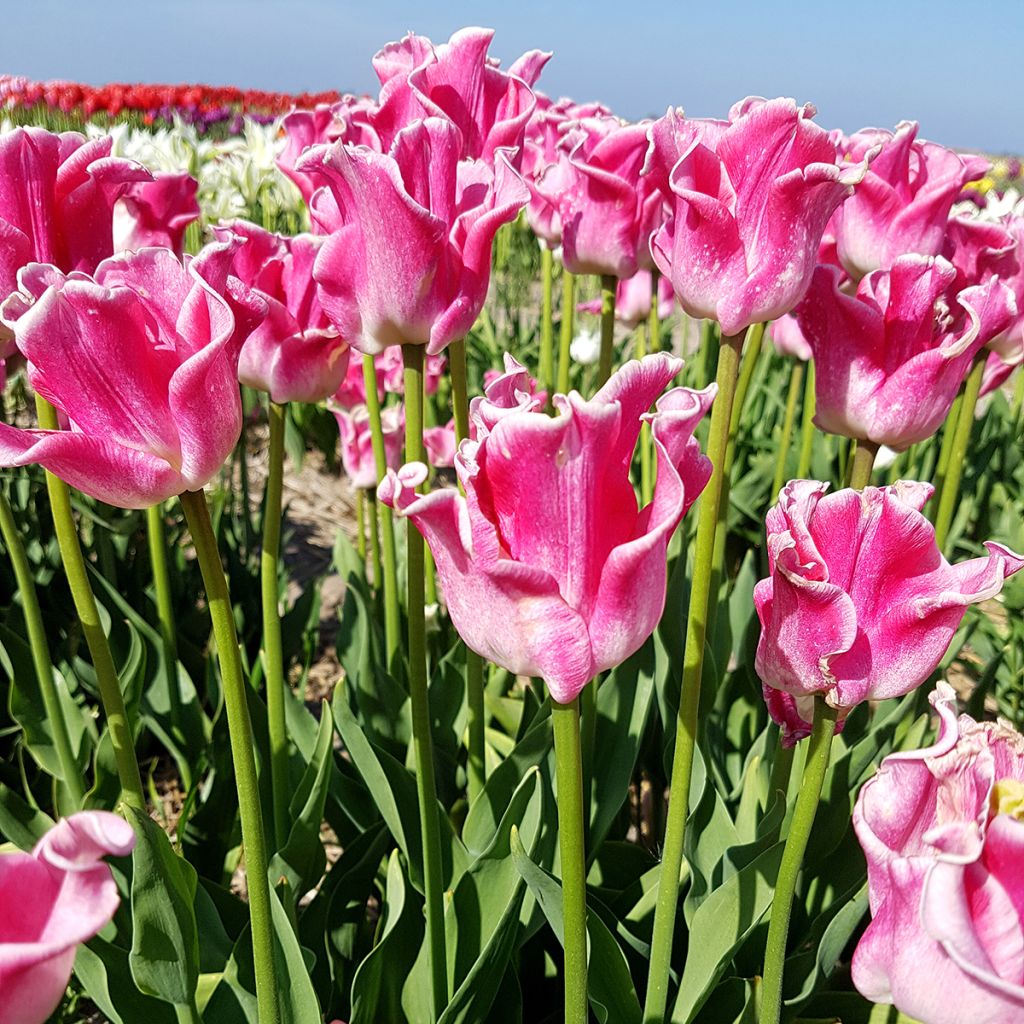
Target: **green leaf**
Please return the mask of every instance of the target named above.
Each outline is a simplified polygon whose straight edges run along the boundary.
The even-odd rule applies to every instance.
[[[186,1005],[194,995],[199,975],[199,945],[194,906],[197,882],[196,872],[188,862],[175,854],[165,833],[143,810],[127,807],[137,838],[132,857],[131,909],[132,913],[132,947],[129,958],[132,975],[140,991],[176,1004]]]
[[[29,804],[16,792],[5,784],[0,783],[0,836],[13,843],[21,850],[30,850],[46,831],[54,826],[54,820],[37,808]]]
[[[86,994],[112,1024],[176,1024],[177,1015],[168,1003],[141,993],[136,986],[129,965],[129,953],[114,944],[99,938],[95,938],[79,946],[75,954],[74,971]]]

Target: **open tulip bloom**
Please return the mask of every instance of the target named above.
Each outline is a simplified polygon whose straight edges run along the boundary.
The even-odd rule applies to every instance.
[[[426,477],[426,467],[416,462],[388,475],[379,488],[380,499],[414,522],[431,547],[453,624],[471,649],[512,672],[543,677],[557,702],[570,703],[594,675],[614,666],[636,651],[655,628],[664,607],[667,545],[676,525],[706,484],[712,468],[692,434],[717,393],[714,384],[700,392],[678,387],[661,396],[652,415],[646,411],[683,366],[680,360],[661,354],[628,363],[588,402],[575,393],[555,396],[556,417],[547,417],[530,391],[528,374],[520,368],[489,385],[486,398],[473,403],[477,440],[462,441],[455,466],[467,497],[450,488],[420,496],[414,490]],[[657,454],[657,485],[652,503],[639,511],[628,473],[643,419],[650,421]]]

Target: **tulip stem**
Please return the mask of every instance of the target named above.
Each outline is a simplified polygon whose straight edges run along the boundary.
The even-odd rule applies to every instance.
[[[801,444],[796,475],[795,479],[806,479],[810,471],[815,429],[813,421],[816,409],[816,403],[815,380],[816,374],[814,361],[810,360],[807,364],[802,415]]]
[[[940,445],[934,471],[934,484],[936,499],[932,506],[930,518],[937,523],[939,502],[943,491],[945,478],[949,467],[954,438],[960,418],[960,414],[963,403],[963,393],[961,390],[956,396],[951,406],[943,427]]]
[[[542,315],[540,329],[540,344],[538,370],[539,385],[550,395],[554,380],[553,323],[553,254],[545,243],[541,249],[542,307]]]
[[[383,593],[385,618],[385,643],[389,667],[397,653],[400,641],[400,621],[398,597],[397,562],[392,509],[380,503],[376,503],[380,524],[381,547],[383,566],[383,581],[374,581]],[[387,463],[381,419],[381,410],[377,386],[376,368],[373,356],[363,355],[364,386],[371,433],[371,439],[378,482],[383,480],[387,471]]]
[[[21,600],[35,671],[61,772],[72,806],[68,808],[57,807],[58,814],[81,809],[84,799],[84,785],[72,749],[67,723],[55,684],[53,667],[34,580],[14,514],[5,491],[0,488],[0,531],[13,567]]]
[[[563,268],[562,274],[563,290],[561,306],[561,312],[557,393],[567,394],[570,386],[571,348],[574,328],[576,283],[574,274]],[[548,395],[548,407],[551,408],[553,395]]]
[[[653,931],[648,984],[643,1021],[647,1024],[663,1024],[667,1005],[669,977],[688,809],[688,798],[694,755],[715,542],[733,404],[745,331],[723,339],[719,348],[717,371],[718,393],[712,407],[707,453],[713,465],[712,475],[700,499],[694,568],[688,612],[682,678],[670,785],[672,796],[667,813],[666,832]]]
[[[264,665],[266,676],[266,689],[275,849],[282,849],[288,839],[288,815],[290,794],[288,740],[285,715],[285,688],[279,601],[279,571],[282,512],[285,412],[283,405],[270,401],[268,405],[269,433],[269,454],[263,518],[263,539],[260,558]]]
[[[440,1016],[448,1002],[446,945],[441,868],[441,849],[431,730],[426,657],[424,599],[425,562],[423,538],[411,521],[407,520],[407,593],[409,688],[411,705],[414,754],[423,851],[423,867],[428,943],[434,1020]],[[423,381],[424,347],[406,343],[402,348],[404,367],[404,390],[406,409],[405,457],[408,462],[423,462]]]
[[[650,502],[653,491],[653,452],[650,429],[650,424],[645,421],[641,425],[639,441],[640,471],[640,487],[641,507],[645,506]],[[649,326],[641,322],[636,328],[635,356],[636,360],[642,360],[647,353],[647,346]]]
[[[221,675],[241,821],[249,901],[259,1024],[278,1024],[280,1017],[275,969],[267,852],[256,767],[253,732],[247,702],[247,685],[244,678],[227,581],[221,561],[205,495],[201,490],[181,493],[180,499],[192,538],[206,591]]]
[[[381,552],[380,548],[379,511],[375,492],[371,489],[358,489],[365,509],[365,517],[368,525],[370,546],[370,564],[373,584],[376,588],[381,586]]]
[[[781,1015],[783,972],[791,911],[799,874],[813,824],[828,764],[838,712],[819,697],[815,699],[815,710],[807,757],[790,827],[783,853],[771,908],[763,974],[760,1024],[778,1024]]]
[[[935,524],[936,542],[941,552],[944,549],[958,498],[963,469],[974,421],[974,415],[983,379],[986,359],[986,350],[982,350],[975,360],[966,382],[959,415],[956,421],[948,423],[947,431],[954,430],[951,451],[943,482]]]
[[[862,490],[870,484],[874,464],[880,444],[864,439],[858,439],[853,442],[855,446],[853,453],[850,459],[850,467],[848,473],[847,487],[857,490]]]
[[[184,1004],[174,1004],[175,1015],[179,1024],[202,1024],[202,1018],[197,1006],[194,995],[190,995],[189,1002]]]
[[[357,553],[364,564],[367,556],[366,529],[366,494],[364,489],[360,488],[356,490],[357,536]]]
[[[46,470],[46,480],[55,530],[65,571],[75,606],[92,660],[113,750],[124,802],[141,810],[146,806],[131,730],[118,676],[107,637],[102,625],[75,524],[68,485]],[[38,394],[36,400],[38,422],[42,429],[58,430],[56,410]]]
[[[467,768],[468,784],[468,798],[471,805],[482,791],[486,782],[486,728],[483,672],[484,660],[480,655],[467,648],[466,663],[468,754]],[[465,340],[460,338],[449,346],[449,368],[452,384],[452,402],[457,444],[469,437],[469,406]],[[548,279],[550,284],[550,253],[545,246],[544,252],[549,256]]]
[[[600,346],[598,376],[598,389],[610,378],[612,370],[613,353],[615,306],[617,279],[612,275],[602,275],[600,279],[601,287],[601,307]]]
[[[770,498],[774,502],[786,480],[786,468],[795,420],[796,407],[806,367],[802,361],[796,361],[791,374],[777,456],[776,466]]]
[[[650,273],[651,279],[651,306],[648,318],[648,346],[651,353],[658,353],[661,347],[659,309],[659,290],[660,272],[656,269],[652,269]]]
[[[575,698],[569,705],[552,701],[551,708],[556,766],[557,796],[562,885],[563,919],[565,1024],[586,1024],[588,1016],[587,975],[587,945],[586,874],[583,786],[579,699]]]

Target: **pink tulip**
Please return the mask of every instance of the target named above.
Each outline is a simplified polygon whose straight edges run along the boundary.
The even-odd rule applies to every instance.
[[[400,349],[393,346],[384,350],[376,359],[378,379],[384,392],[395,394],[404,394],[404,372],[403,361]],[[427,396],[434,395],[437,391],[447,365],[447,358],[437,355],[428,355],[424,362],[424,391]]]
[[[571,149],[565,163],[561,165],[564,175],[557,197],[562,228],[563,262],[571,273],[611,275],[620,278],[632,278],[641,267],[651,269],[650,236],[664,219],[664,200],[651,181],[640,174],[646,156],[648,122],[625,124],[615,117],[585,118],[572,126],[566,140]]]
[[[269,394],[274,402],[298,401],[316,403],[335,393],[344,381],[349,362],[347,346],[320,307],[312,270],[324,239],[313,235],[279,236],[245,221],[234,221],[214,229],[216,237],[225,242],[235,236],[246,243],[236,250],[233,271],[246,286],[254,289],[268,303],[268,316],[249,336],[240,350],[238,369],[240,382]]]
[[[934,489],[927,483],[900,482],[890,487],[842,490],[826,496],[827,484],[799,479],[786,485],[766,518],[770,575],[755,586],[754,599],[762,630],[754,662],[763,683],[792,695],[799,716],[810,723],[814,696],[821,695],[844,714],[862,701],[898,697],[919,686],[938,665],[968,606],[997,595],[1005,578],[1024,567],[1024,558],[993,542],[986,543],[989,555],[950,566],[936,546],[934,529],[920,511]]]
[[[814,356],[810,345],[805,337],[795,316],[791,314],[785,314],[769,326],[769,335],[777,351],[782,355],[793,357],[805,362]]]
[[[329,404],[338,424],[343,468],[353,487],[363,489],[375,488],[379,484],[373,450],[368,410],[363,406],[350,411]],[[387,466],[392,469],[400,464],[404,435],[404,409],[400,406],[388,406],[382,410],[381,415],[386,461]]]
[[[481,159],[494,163],[500,150],[521,148],[525,129],[536,104],[531,87],[552,54],[534,50],[522,55],[506,72],[487,53],[494,34],[493,30],[469,27],[457,31],[446,44],[434,45],[429,39],[409,33],[402,41],[388,44],[372,60],[382,87],[377,111],[371,115],[371,122],[387,151],[403,130],[423,118],[438,117],[449,121],[460,130],[458,157]]]
[[[957,274],[954,266],[942,258],[910,255],[898,258],[891,270],[874,272],[861,280],[854,297],[840,291],[838,270],[820,265],[815,271],[807,295],[796,311],[801,331],[813,350],[816,367],[816,424],[823,430],[886,445],[900,451],[931,436],[945,419],[978,350],[1008,327],[1017,313],[1011,290],[993,277],[984,284],[953,291]]]
[[[923,1024],[1014,1024],[1024,1019],[1024,821],[1024,738],[1007,723],[976,722],[966,714],[957,719],[954,691],[942,682],[929,697],[940,718],[938,741],[929,748],[889,755],[859,793],[852,820],[867,860],[871,922],[853,954],[852,975],[857,989],[869,1000],[891,1005]]]
[[[652,251],[658,268],[671,279],[682,308],[691,316],[718,319],[724,334],[732,336],[754,323],[773,320],[790,311],[807,290],[827,221],[865,174],[866,160],[840,167],[830,135],[810,120],[816,110],[810,105],[799,107],[790,99],[760,100],[752,97],[734,106],[728,122],[687,120],[671,110],[651,127],[647,171],[670,204],[672,218],[653,236]]]
[[[389,474],[379,487],[379,498],[413,520],[431,547],[452,621],[471,650],[515,673],[544,677],[556,702],[570,702],[594,675],[617,664],[638,649],[657,624],[665,603],[666,547],[679,520],[707,482],[712,468],[692,434],[716,394],[713,384],[701,393],[678,387],[660,397],[653,415],[646,412],[683,365],[679,360],[662,353],[626,364],[589,402],[574,393],[553,399],[559,415],[549,419],[528,392],[528,375],[521,367],[508,372],[470,405],[478,438],[461,443],[455,468],[467,497],[450,488],[422,496],[413,489],[425,480],[427,467],[415,462]],[[658,477],[654,500],[639,512],[628,472],[643,419],[650,421],[658,458]]]
[[[492,240],[499,226],[513,219],[529,197],[527,187],[500,152],[493,169],[478,161],[458,161],[459,131],[450,121],[430,117],[399,132],[388,156],[341,143],[311,151],[300,163],[300,170],[321,175],[327,182],[334,210],[313,200],[322,218],[337,217],[314,267],[321,304],[343,338],[362,352],[375,354],[394,344],[426,344],[428,354],[439,354],[451,341],[466,336],[483,305],[489,280]]]
[[[632,330],[649,318],[651,306],[651,270],[639,270],[633,277],[619,280],[616,291],[615,306],[615,319]],[[658,287],[658,316],[661,321],[672,315],[674,295],[670,281],[659,276]],[[601,302],[599,298],[577,305],[577,310],[599,315],[601,311]]]
[[[138,182],[130,186],[114,206],[114,251],[133,250],[152,246],[169,248],[179,256],[183,255],[185,233],[188,225],[197,220],[201,213],[197,198],[198,182],[186,172],[157,172],[152,181]]]
[[[454,419],[443,426],[438,426],[427,428],[423,431],[423,442],[429,464],[436,469],[454,467],[457,453],[457,443]]]
[[[997,230],[970,228],[971,241],[981,240],[981,245],[969,248],[973,264],[965,268],[967,274],[972,272],[977,279],[994,274],[1012,291],[1016,301],[1017,313],[1010,323],[997,335],[986,343],[1002,362],[1002,368],[997,368],[994,360],[990,357],[989,362],[995,374],[1001,373],[1003,381],[1024,359],[1024,217],[1011,215],[995,226]],[[989,378],[987,388],[983,385],[983,394],[1002,383],[993,377]],[[955,232],[954,223],[964,223],[960,217],[950,221],[950,226]],[[961,253],[966,247],[961,239]]]
[[[812,729],[813,708],[809,702],[793,696],[790,692],[762,683],[762,695],[771,718],[780,728],[780,743],[783,748],[792,748],[797,742],[811,735]],[[842,732],[846,723],[845,718],[838,721],[835,730],[837,734]]]
[[[216,474],[240,437],[241,411],[235,361],[242,334],[267,311],[265,305],[228,276],[234,247],[211,244],[196,258],[182,262],[167,249],[147,249],[103,260],[92,278],[80,273],[66,276],[51,265],[29,264],[18,277],[23,292],[10,296],[0,311],[27,360],[31,385],[71,421],[71,430],[22,430],[0,423],[0,466],[40,463],[75,488],[110,504],[126,508],[144,508],[184,491],[200,489]]]
[[[113,221],[115,203],[137,183],[152,181],[153,176],[137,162],[111,157],[112,138],[89,140],[76,133],[53,134],[40,128],[19,128],[0,134],[0,282],[0,301],[17,289],[17,271],[30,262],[51,263],[64,272],[79,270],[90,273],[115,251]]]
[[[30,853],[0,854],[0,995],[3,1021],[9,1024],[43,1024],[56,1009],[70,981],[77,945],[95,936],[110,921],[121,900],[110,869],[101,859],[105,856],[127,856],[136,844],[132,829],[122,818],[104,811],[84,811],[62,820],[45,834]]]
[[[965,183],[981,177],[990,165],[981,158],[959,155],[939,145],[917,140],[917,122],[902,122],[894,132],[878,129],[864,129],[841,142],[844,157],[858,163],[869,153],[877,153],[855,195],[838,209],[830,226],[837,239],[838,258],[848,274],[856,280],[875,270],[889,268],[902,254],[940,255],[951,209]]]

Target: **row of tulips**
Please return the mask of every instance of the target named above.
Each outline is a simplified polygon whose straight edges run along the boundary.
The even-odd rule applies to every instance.
[[[744,99],[721,122],[682,115],[628,125],[599,105],[548,100],[533,88],[550,55],[530,51],[505,70],[488,55],[491,32],[466,28],[441,46],[412,35],[375,55],[380,95],[290,113],[278,162],[307,201],[311,233],[282,236],[245,221],[222,222],[199,253],[184,255],[185,228],[199,216],[195,181],[110,155],[111,141],[20,127],[0,137],[1,313],[9,370],[24,362],[39,424],[0,423],[0,463],[45,468],[52,529],[88,655],[51,660],[53,630],[65,650],[71,629],[45,622],[36,585],[49,527],[14,515],[12,486],[0,513],[30,650],[31,682],[13,669],[18,633],[5,626],[13,739],[0,788],[0,830],[28,852],[0,858],[7,932],[0,937],[0,993],[15,1024],[45,1021],[74,971],[83,990],[113,1022],[169,1012],[180,1021],[460,1020],[765,1021],[812,1010],[870,906],[872,920],[852,955],[856,990],[929,1024],[1014,1021],[1024,1010],[1019,871],[1024,741],[1009,725],[956,720],[950,686],[934,687],[939,739],[924,750],[920,695],[948,658],[969,606],[995,599],[1024,560],[1000,542],[974,558],[946,561],[982,386],[996,393],[1024,355],[1018,214],[991,218],[955,204],[988,165],[918,139],[916,127],[829,134],[791,100]],[[284,454],[298,404],[325,403],[338,419],[344,467],[359,495],[358,553],[337,552],[348,587],[337,645],[346,678],[315,716],[297,700],[287,672],[299,640],[281,606]],[[258,559],[260,623],[253,648],[224,572],[248,590],[241,549],[204,492],[237,450],[250,393],[267,412],[269,450]],[[498,331],[486,304],[497,238],[509,239],[522,212],[541,245],[537,339],[492,366],[472,346]],[[769,363],[789,374],[783,416],[754,516],[767,535],[764,562],[727,544]],[[69,487],[116,509],[145,509],[154,623],[119,595],[117,557],[95,541],[117,512],[72,497]],[[175,849],[149,816],[139,757],[141,722],[174,757],[188,795]],[[665,350],[663,315],[673,299],[704,328],[694,370]],[[175,613],[176,588],[195,617],[199,568],[219,669],[217,673]],[[172,578],[164,503],[175,498],[196,555]],[[574,319],[600,313],[597,366],[573,365]],[[934,465],[938,510],[924,516],[934,486],[897,473],[873,486],[883,445],[901,467]],[[106,725],[92,759],[81,721],[85,693],[97,695]],[[237,806],[249,913],[223,889],[225,865],[238,863]],[[554,962],[563,1011],[528,993]],[[74,952],[116,912],[116,888],[130,895],[128,918]],[[634,327],[634,359],[615,358],[615,319]],[[1001,451],[1003,501],[1019,510],[1019,480]],[[341,860],[325,871],[322,822],[341,840]],[[137,667],[142,626],[153,637],[154,671]],[[47,776],[59,823],[52,829],[37,796]],[[599,278],[597,309],[576,299],[586,275]],[[1020,389],[994,443],[1018,429]],[[765,353],[765,323],[790,361]],[[789,459],[803,389],[802,443]],[[96,567],[80,543],[91,519]],[[131,826],[92,807],[119,807]],[[622,822],[633,792],[642,813]]]

